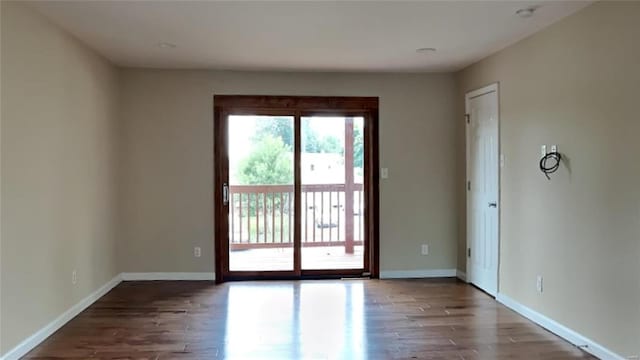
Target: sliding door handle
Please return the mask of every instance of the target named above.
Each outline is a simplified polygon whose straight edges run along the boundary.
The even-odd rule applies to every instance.
[[[227,183],[224,183],[222,189],[222,195],[223,203],[224,205],[228,205],[229,201],[229,187]]]

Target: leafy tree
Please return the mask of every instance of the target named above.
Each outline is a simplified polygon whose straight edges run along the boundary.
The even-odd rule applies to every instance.
[[[282,139],[283,143],[290,149],[294,148],[293,128],[291,120],[285,117],[275,117],[269,120],[260,121],[253,137],[254,142],[260,142],[264,137],[269,136]],[[334,136],[326,136],[319,138],[315,130],[309,126],[309,121],[302,121],[302,134],[303,138],[302,142],[303,152],[310,153],[342,153],[343,149],[338,138]]]
[[[354,126],[354,167],[358,168],[363,168],[364,150],[364,141],[363,134],[361,126]]]
[[[285,145],[292,149],[294,145],[293,132],[293,123],[290,118],[284,117],[275,117],[267,121],[268,120],[259,121],[253,140],[255,141],[259,141],[266,136],[271,136],[275,138],[280,138]]]
[[[320,143],[320,152],[325,153],[343,153],[344,150],[338,138],[334,136],[325,136]]]
[[[302,151],[308,153],[319,153],[321,148],[320,141],[316,133],[309,125],[309,121],[302,121],[302,127],[301,132],[303,137],[302,142]]]
[[[338,138],[334,136],[328,135],[320,138],[316,132],[310,125],[309,121],[302,121],[302,130],[301,132],[303,137],[302,142],[302,151],[308,153],[342,153],[343,149]]]
[[[269,135],[265,135],[259,141],[255,149],[245,158],[240,161],[239,168],[238,178],[242,184],[251,185],[293,184],[293,172],[292,159],[290,155],[291,148],[284,143],[282,138]]]
[[[292,158],[290,154],[291,148],[283,142],[282,137],[275,137],[270,134],[264,134],[258,142],[254,150],[245,158],[240,161],[238,169],[238,178],[241,184],[248,185],[266,185],[293,184],[293,171]],[[268,199],[250,194],[248,200],[248,215],[253,216],[257,215],[259,207],[261,210],[266,200],[266,206],[269,213],[273,211],[273,207],[278,208],[280,204],[280,199],[272,194],[268,194]]]

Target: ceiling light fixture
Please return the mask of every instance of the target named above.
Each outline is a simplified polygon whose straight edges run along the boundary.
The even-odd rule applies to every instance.
[[[157,45],[158,47],[167,49],[171,49],[176,48],[176,44],[171,43],[167,42],[159,42]]]
[[[436,48],[428,47],[424,47],[426,48],[420,48],[416,49],[416,52],[419,53],[432,53],[436,51]]]
[[[535,7],[527,7],[529,8],[524,8],[517,10],[515,14],[522,18],[527,18],[532,17],[537,8]]]

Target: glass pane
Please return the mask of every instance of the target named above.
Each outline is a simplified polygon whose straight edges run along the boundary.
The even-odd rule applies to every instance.
[[[293,270],[294,202],[294,171],[293,140],[294,118],[290,116],[240,116],[230,115],[228,139],[229,147],[229,271],[260,271]]]
[[[301,117],[301,181],[302,185],[301,202],[302,269],[360,269],[364,267],[363,247],[364,239],[364,222],[363,164],[364,149],[363,126],[364,122],[362,117]]]

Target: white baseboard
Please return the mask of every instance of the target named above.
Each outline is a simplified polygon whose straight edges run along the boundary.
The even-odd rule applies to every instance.
[[[431,278],[452,277],[456,277],[456,269],[426,269],[422,270],[393,271],[380,271],[380,279],[415,278]]]
[[[116,286],[122,281],[120,273],[104,285],[74,305],[54,320],[20,343],[1,357],[0,360],[16,360],[25,355],[76,316]]]
[[[182,272],[170,273],[159,272],[157,273],[120,273],[104,285],[74,305],[54,320],[23,341],[15,347],[2,356],[0,356],[0,360],[16,360],[25,355],[76,316],[116,286],[122,281],[151,280],[215,280],[215,274],[203,272],[189,273]]]
[[[212,272],[143,272],[141,273],[137,272],[135,273],[122,273],[121,276],[123,281],[145,281],[168,280],[215,280],[215,274]]]
[[[496,297],[496,300],[523,316],[553,333],[559,336],[572,344],[597,357],[604,360],[626,360],[623,356],[619,355],[590,339],[530,308],[512,299],[505,295],[499,293]]]
[[[466,276],[466,272],[464,272],[460,270],[456,270],[456,277],[462,281],[467,282]]]

